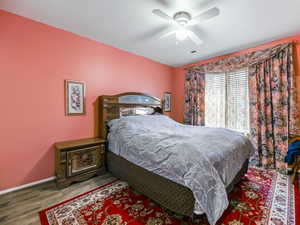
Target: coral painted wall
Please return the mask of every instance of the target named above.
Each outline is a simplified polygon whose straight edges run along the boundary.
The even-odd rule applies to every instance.
[[[172,80],[173,90],[174,95],[173,96],[174,102],[176,103],[173,108],[172,117],[179,122],[183,122],[184,102],[184,85],[185,73],[184,68],[189,68],[187,67],[194,66],[204,64],[209,62],[214,61],[231,56],[242,54],[244,53],[262,49],[274,46],[278,44],[292,41],[296,42],[295,49],[295,64],[296,78],[296,82],[298,93],[298,100],[300,104],[300,35],[294,36],[279,40],[268,43],[241,51],[217,57],[212,58],[198,62],[188,65],[181,67],[177,67],[175,70],[175,75]]]
[[[53,142],[94,136],[94,121],[93,104],[99,95],[108,94],[114,94],[131,91],[144,92],[161,98],[164,91],[171,91],[172,84],[171,78],[175,69],[147,59],[76,35],[62,30],[58,29],[0,10],[0,102],[1,106],[0,115],[1,128],[0,133],[1,146],[0,155],[0,190],[5,189],[50,177],[54,175],[54,155]],[[85,81],[87,86],[87,113],[83,116],[64,116],[64,83],[65,79]]]

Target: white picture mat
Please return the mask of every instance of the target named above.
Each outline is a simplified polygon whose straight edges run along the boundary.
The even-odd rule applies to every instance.
[[[84,113],[84,84],[76,83],[69,82],[67,87],[68,89],[68,113],[76,114],[77,113]]]

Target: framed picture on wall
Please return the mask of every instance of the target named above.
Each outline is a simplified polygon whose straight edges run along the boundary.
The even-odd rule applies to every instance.
[[[170,112],[171,110],[171,96],[172,94],[168,92],[165,92],[164,95],[163,102],[163,106],[164,112]]]
[[[65,80],[65,111],[66,115],[84,115],[86,110],[85,97],[86,86],[84,82],[78,81],[69,80]]]

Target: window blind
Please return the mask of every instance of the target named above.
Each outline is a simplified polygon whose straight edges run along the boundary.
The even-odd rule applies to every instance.
[[[226,127],[232,129],[244,132],[249,131],[249,106],[248,83],[248,70],[249,69],[245,68],[240,70],[232,72],[227,73],[227,103],[227,122]]]
[[[215,127],[223,127],[243,132],[249,132],[249,104],[248,81],[248,68],[244,68],[239,70],[227,73],[206,73],[205,77],[206,81],[205,88],[205,122],[206,126]]]
[[[226,100],[226,91],[225,84],[226,78],[224,73],[210,73],[205,75],[205,124],[206,126],[215,127],[225,127],[226,125],[226,106],[225,108]]]

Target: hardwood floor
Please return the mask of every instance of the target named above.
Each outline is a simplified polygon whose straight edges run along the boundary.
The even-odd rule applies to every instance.
[[[83,182],[75,183],[68,187],[63,189],[57,189],[54,181],[49,182],[17,191],[6,194],[0,196],[0,225],[40,225],[40,221],[39,219],[38,212],[44,209],[63,201],[71,198],[88,191],[99,186],[107,183],[116,179],[111,175],[107,173],[107,174],[100,176],[95,177]]]

